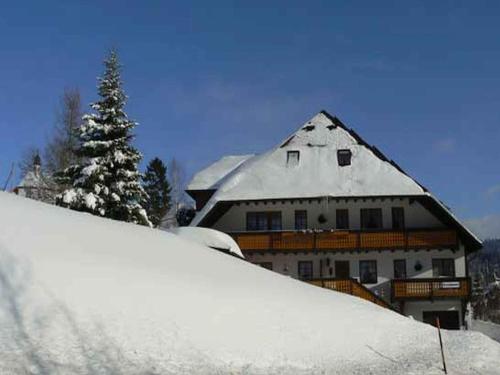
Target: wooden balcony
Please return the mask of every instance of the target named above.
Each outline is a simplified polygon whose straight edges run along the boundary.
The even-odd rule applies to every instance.
[[[453,230],[430,229],[426,230],[391,231],[339,231],[305,232],[284,231],[280,232],[254,232],[232,233],[233,237],[243,251],[301,251],[370,250],[422,249],[443,248],[456,248],[458,243],[457,232]]]
[[[417,278],[411,279],[395,279],[391,281],[392,299],[393,301],[400,300],[428,300],[452,298],[468,299],[470,297],[471,287],[470,277],[462,277],[460,278],[431,278],[421,279]]]
[[[304,280],[313,285],[321,287],[356,296],[374,303],[380,306],[387,308],[392,309],[389,303],[388,303],[364,286],[354,279],[341,279],[330,278],[326,279],[322,279]]]

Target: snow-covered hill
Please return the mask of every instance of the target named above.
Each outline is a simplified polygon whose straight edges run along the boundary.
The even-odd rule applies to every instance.
[[[249,264],[244,261],[184,240],[172,234],[133,225],[111,221],[0,193],[0,373],[69,374],[73,373],[180,374],[441,374],[439,346],[435,329],[354,297],[310,286]],[[500,345],[478,332],[447,332],[443,335],[451,374],[500,374]]]

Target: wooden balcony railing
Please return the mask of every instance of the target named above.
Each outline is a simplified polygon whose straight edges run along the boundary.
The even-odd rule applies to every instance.
[[[444,247],[457,248],[457,232],[453,230],[430,229],[424,230],[395,231],[334,231],[312,232],[252,232],[234,233],[232,234],[242,251],[262,251],[273,250],[277,251],[312,250],[353,250],[410,249],[424,249]]]
[[[329,289],[359,297],[374,303],[380,306],[387,308],[392,309],[389,303],[388,303],[364,286],[354,279],[340,279],[331,278],[327,279],[322,279],[304,280],[313,285]]]
[[[417,278],[413,279],[395,279],[391,281],[392,300],[417,300],[426,299],[431,300],[435,299],[454,298],[468,299],[470,296],[471,286],[470,278],[466,277],[459,278],[431,278],[421,279]]]

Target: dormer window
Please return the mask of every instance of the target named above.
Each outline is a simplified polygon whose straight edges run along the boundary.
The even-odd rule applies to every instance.
[[[299,151],[287,151],[287,166],[291,167],[299,165],[300,153]]]
[[[338,150],[337,153],[338,165],[341,166],[346,166],[351,165],[351,158],[352,154],[350,150],[346,149],[342,149],[344,150]]]

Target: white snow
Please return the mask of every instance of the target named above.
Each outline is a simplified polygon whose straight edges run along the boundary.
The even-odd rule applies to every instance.
[[[223,157],[206,168],[197,173],[193,178],[187,187],[187,190],[203,190],[213,188],[216,183],[222,178],[247,160],[255,155],[231,155]]]
[[[95,209],[97,201],[96,197],[93,193],[89,193],[85,195],[85,202],[86,206],[90,209]]]
[[[118,150],[114,152],[114,160],[118,163],[123,163],[126,159],[126,158],[122,151]]]
[[[234,240],[234,239],[225,233],[210,228],[196,227],[178,227],[167,230],[170,232],[178,236],[194,242],[208,247],[230,252],[244,259],[244,257],[238,245]]]
[[[91,159],[90,159],[89,163],[86,167],[82,169],[81,173],[85,176],[91,176],[94,172],[100,168],[99,161],[99,159],[97,158],[93,158]]]
[[[26,199],[0,192],[0,374],[36,373],[41,374],[361,374],[442,374],[436,329],[354,297],[311,286],[250,264],[243,260],[182,239],[172,234],[135,225],[112,221]],[[444,332],[445,353],[450,374],[498,374],[500,367],[500,345],[482,334],[474,332]]]
[[[67,204],[71,204],[77,195],[76,191],[73,189],[69,189],[71,190],[66,190],[63,194],[63,202]]]

